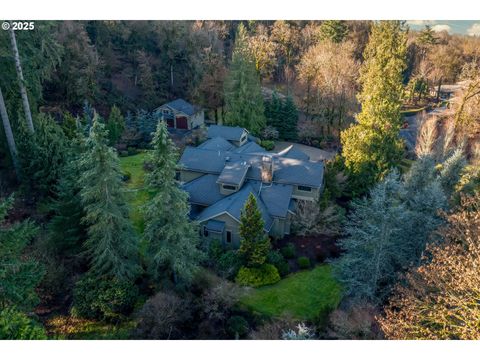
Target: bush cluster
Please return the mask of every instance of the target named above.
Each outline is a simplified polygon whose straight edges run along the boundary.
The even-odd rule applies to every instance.
[[[138,294],[138,290],[134,284],[117,280],[107,279],[100,280],[87,276],[76,283],[74,291],[74,306],[72,310],[73,314],[84,318],[111,321],[116,321],[129,314],[133,309]]]
[[[274,284],[280,280],[280,276],[278,271],[276,267],[270,264],[265,264],[257,268],[249,268],[244,266],[240,268],[235,280],[237,283],[243,286],[247,286],[258,287],[266,285]]]
[[[308,257],[302,256],[298,258],[297,261],[298,264],[301,269],[306,269],[310,268],[311,265],[310,260]]]
[[[295,258],[296,254],[296,250],[294,245],[293,243],[289,243],[281,249],[281,252],[283,256],[287,259],[291,259]]]
[[[274,251],[270,251],[267,257],[267,262],[270,264],[274,265],[278,270],[279,274],[283,277],[289,274],[290,270],[289,264],[288,263],[283,256],[280,251],[276,250]]]

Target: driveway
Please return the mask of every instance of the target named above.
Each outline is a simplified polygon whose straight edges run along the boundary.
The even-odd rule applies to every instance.
[[[297,149],[303,152],[309,156],[311,161],[329,160],[336,156],[336,152],[327,151],[317,148],[309,146],[302,144],[284,141],[277,141],[275,144],[274,152],[279,152],[283,150],[292,145]]]

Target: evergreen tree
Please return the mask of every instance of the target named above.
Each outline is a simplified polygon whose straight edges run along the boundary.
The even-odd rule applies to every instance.
[[[29,193],[40,197],[51,196],[60,176],[60,172],[64,164],[65,160],[66,147],[67,140],[60,126],[48,115],[41,114],[35,118],[35,127],[36,131],[33,135],[22,124],[18,129],[18,146],[20,162],[23,176],[22,179],[23,183],[28,189]]]
[[[74,117],[71,113],[67,112],[66,111],[63,115],[63,120],[61,124],[61,127],[66,137],[70,140],[71,140],[77,137],[79,132],[79,123],[78,119]]]
[[[253,133],[258,135],[265,126],[264,106],[259,77],[255,67],[255,62],[248,48],[247,37],[247,32],[242,23],[238,28],[229,73],[225,82],[225,99],[226,111],[225,120],[228,125],[244,127]]]
[[[78,181],[81,175],[80,166],[79,161],[85,149],[85,145],[83,135],[77,133],[77,137],[71,140],[71,145],[66,156],[66,161],[60,175],[60,179],[55,191],[55,199],[52,204],[53,217],[48,226],[49,234],[49,239],[52,247],[56,252],[61,253],[70,252],[71,255],[80,253],[80,247],[86,239],[86,226],[81,220],[85,215],[82,204],[80,193],[82,188]]]
[[[442,165],[441,172],[441,184],[446,194],[451,195],[454,191],[456,186],[459,181],[462,174],[462,171],[467,164],[465,158],[461,149],[456,149],[453,153]]]
[[[152,142],[153,151],[151,157],[153,171],[146,175],[146,181],[151,191],[156,194],[146,205],[144,210],[145,220],[144,238],[148,244],[147,254],[151,257],[147,260],[151,275],[157,279],[161,277],[163,272],[175,282],[189,283],[198,269],[198,265],[204,254],[198,249],[199,237],[197,225],[188,219],[189,207],[187,193],[179,188],[175,179],[176,172],[177,152],[175,146],[169,136],[165,122],[159,120]]]
[[[390,168],[397,165],[401,158],[402,152],[402,143],[398,136],[401,124],[401,116],[400,109],[402,104],[403,74],[406,64],[406,36],[401,21],[381,21],[373,25],[370,39],[364,54],[365,60],[361,69],[360,82],[362,86],[362,90],[358,97],[363,108],[357,117],[358,123],[342,132],[341,139],[343,148],[342,152],[350,179],[353,193],[363,193],[373,184],[384,176]]]
[[[78,184],[81,188],[80,195],[85,214],[82,220],[88,227],[88,238],[85,242],[86,252],[90,261],[90,274],[97,276],[115,277],[121,280],[134,278],[138,273],[137,253],[138,249],[137,239],[129,219],[129,213],[125,198],[125,192],[121,177],[118,157],[112,148],[108,147],[107,132],[104,125],[95,116],[86,145],[86,151],[82,156],[79,162],[82,174],[78,180]]]
[[[264,230],[265,225],[254,194],[250,194],[241,213],[239,230],[241,239],[239,251],[248,267],[258,267],[264,264],[270,248],[270,241]]]
[[[279,131],[280,131],[282,137],[287,140],[296,140],[298,135],[297,130],[298,115],[298,111],[293,99],[289,96],[283,103],[283,107],[282,111],[283,117],[283,121]]]
[[[47,338],[45,331],[42,326],[38,324],[21,312],[12,307],[7,307],[7,308],[0,310],[0,340],[46,340]]]
[[[329,40],[335,43],[339,43],[343,41],[346,37],[348,33],[348,28],[344,21],[338,20],[327,20],[322,22],[319,29],[319,36],[321,40]]]
[[[342,248],[346,253],[334,263],[334,274],[344,287],[346,295],[375,302],[378,298],[385,295],[380,293],[385,290],[381,285],[392,284],[397,270],[396,265],[405,252],[405,245],[396,241],[401,235],[402,228],[401,224],[409,221],[409,213],[403,204],[399,201],[397,196],[400,186],[399,173],[393,172],[371,190],[369,198],[364,198],[353,203],[353,210],[348,220],[345,230],[347,237],[340,242]]]
[[[436,36],[435,37],[435,32],[430,25],[426,25],[424,29],[418,34],[417,40],[419,44],[425,47],[429,47],[436,44],[438,40]]]
[[[117,143],[121,136],[125,128],[125,121],[119,109],[115,104],[111,109],[106,128],[108,129],[109,146],[113,146]]]
[[[13,203],[13,197],[0,202],[0,308],[4,308],[8,306],[15,306],[20,309],[30,311],[36,304],[38,300],[35,289],[43,277],[44,271],[42,266],[36,261],[28,258],[23,254],[24,250],[36,233],[37,229],[31,221],[27,220],[21,223],[9,224],[4,223],[6,216]]]
[[[280,126],[281,128],[282,103],[276,91],[273,91],[271,99],[265,102],[265,110],[266,124],[274,128],[278,131],[281,137]]]
[[[337,277],[346,287],[348,295],[373,301],[382,301],[389,292],[399,273],[414,265],[418,266],[428,244],[434,240],[435,230],[444,222],[440,212],[448,209],[447,199],[449,195],[442,186],[442,174],[438,172],[435,162],[430,156],[423,156],[416,161],[400,182],[395,171],[390,174],[371,191],[369,197],[354,203],[353,210],[346,227],[347,237],[340,243],[347,252],[335,264]]]

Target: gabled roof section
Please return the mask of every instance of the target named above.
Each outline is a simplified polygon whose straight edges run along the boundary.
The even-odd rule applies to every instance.
[[[280,156],[290,158],[307,161],[310,160],[310,157],[302,151],[297,148],[293,145],[290,145],[290,146],[283,150],[276,155]]]
[[[220,193],[218,184],[216,182],[218,177],[216,175],[208,174],[202,176],[187,183],[182,186],[183,190],[185,190],[189,195],[189,202],[197,204],[207,206],[212,205],[226,196]]]
[[[208,150],[199,148],[191,147],[186,147],[179,161],[179,166],[192,171],[196,171],[206,173],[214,173],[219,174],[223,169],[225,162],[226,153],[223,151]]]
[[[176,111],[181,112],[189,116],[194,115],[197,111],[197,110],[194,105],[191,104],[183,99],[179,98],[179,99],[174,100],[163,105],[161,107],[167,106]]]
[[[223,138],[229,141],[239,141],[244,133],[249,133],[246,129],[240,127],[236,127],[217,125],[212,125],[208,127],[208,135],[207,133],[208,138],[212,138],[219,137]]]
[[[180,166],[188,170],[205,173],[220,174],[228,163],[246,162],[250,166],[246,174],[246,179],[261,181],[262,154],[258,153],[237,153],[229,151],[219,151],[188,147],[187,146],[179,162]],[[319,187],[323,184],[324,166],[323,162],[316,162],[296,159],[273,155],[273,182],[276,183]]]
[[[287,216],[290,204],[293,191],[293,186],[284,184],[277,184],[273,183],[267,186],[263,185],[260,181],[248,181],[259,195],[266,207],[270,215],[275,217],[284,218]]]
[[[212,219],[223,214],[227,214],[237,221],[240,221],[241,212],[251,192],[257,198],[257,205],[259,208],[265,223],[264,227],[266,231],[269,231],[273,223],[273,219],[269,214],[267,209],[263,201],[258,196],[251,185],[247,183],[243,186],[241,190],[231,195],[226,197],[209,207],[203,210],[198,216],[196,220],[202,222]]]
[[[220,174],[217,181],[218,183],[238,186],[242,184],[244,180],[248,170],[251,166],[246,162],[234,162],[232,163],[227,163]]]
[[[235,149],[234,152],[237,153],[241,154],[242,153],[266,153],[267,151],[262,147],[255,142],[250,141],[245,144]]]
[[[215,137],[207,140],[198,146],[197,148],[209,150],[219,150],[224,151],[233,150],[234,146],[229,142],[223,138],[219,137]]]
[[[300,185],[315,187],[320,187],[323,181],[324,171],[324,166],[323,162],[317,162],[294,159],[282,157],[277,157],[274,161],[274,177],[273,181],[278,183]]]

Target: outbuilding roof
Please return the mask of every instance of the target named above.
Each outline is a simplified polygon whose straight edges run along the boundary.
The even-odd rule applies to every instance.
[[[191,104],[183,99],[179,98],[165,104],[160,107],[164,107],[167,106],[176,111],[181,112],[189,116],[194,115],[197,111],[197,110],[194,105]]]

